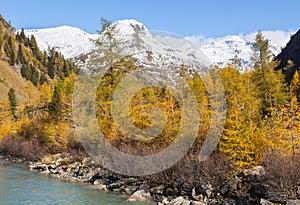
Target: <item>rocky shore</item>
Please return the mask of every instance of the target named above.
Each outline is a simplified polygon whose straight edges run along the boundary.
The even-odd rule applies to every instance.
[[[266,172],[263,166],[258,166],[251,169],[245,170],[232,177],[218,188],[213,188],[209,182],[192,187],[184,182],[175,182],[172,184],[161,184],[153,183],[149,180],[143,178],[123,176],[112,172],[102,167],[89,157],[85,157],[79,160],[68,154],[58,154],[46,156],[40,161],[36,162],[27,162],[23,159],[7,157],[0,157],[1,159],[28,163],[29,169],[33,171],[37,171],[41,173],[46,174],[71,182],[90,183],[93,188],[103,191],[110,191],[122,193],[128,196],[127,200],[133,202],[151,200],[155,202],[159,205],[245,205],[271,205],[273,204],[300,205],[300,200],[288,200],[284,194],[272,192],[266,184],[264,184]],[[300,198],[300,185],[297,193]]]

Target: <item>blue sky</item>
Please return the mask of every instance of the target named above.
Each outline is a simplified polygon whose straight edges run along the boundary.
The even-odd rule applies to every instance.
[[[299,0],[271,1],[257,0],[246,1],[240,0],[144,0],[88,0],[84,1],[74,0],[53,0],[49,1],[37,0],[0,0],[0,13],[18,29],[23,28],[27,29],[51,27],[65,25],[76,26],[90,33],[94,33],[100,29],[99,18],[104,17],[113,21],[123,19],[132,18],[142,22],[151,30],[159,30],[171,32],[184,36],[202,34],[207,37],[217,37],[232,34],[246,33],[255,32],[259,30],[285,30],[283,31],[298,30],[300,27],[300,16],[299,12],[300,4]]]

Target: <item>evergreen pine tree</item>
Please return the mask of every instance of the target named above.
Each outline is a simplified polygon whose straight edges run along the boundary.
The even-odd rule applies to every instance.
[[[21,40],[19,32],[17,32],[16,35],[16,40],[17,42],[21,42]]]
[[[269,63],[272,56],[272,54],[269,49],[269,41],[265,39],[261,32],[258,32],[255,38],[255,42],[253,44],[253,49],[254,53],[252,57],[251,58],[254,63],[254,67],[256,68],[260,68],[264,71],[267,67],[268,63]]]
[[[38,85],[39,81],[39,72],[32,64],[31,66],[31,77],[30,81],[36,86]]]
[[[26,39],[25,32],[24,33],[24,28],[22,28],[20,34],[20,38],[21,42],[23,42],[24,43]]]
[[[16,119],[16,114],[18,103],[17,104],[17,99],[15,94],[15,90],[13,88],[9,88],[11,89],[8,92],[8,98],[11,112],[14,119]]]
[[[27,37],[25,37],[24,44],[25,47],[29,48],[30,46],[30,39]]]
[[[9,61],[9,63],[11,66],[15,64],[15,59],[16,55],[15,57],[14,45],[13,40],[11,36],[10,35],[7,39],[7,42],[5,44],[4,49]]]
[[[45,51],[44,50],[42,57],[42,63],[44,67],[47,67],[48,65],[48,53]]]
[[[31,49],[34,56],[39,60],[41,60],[40,52],[35,38],[32,34],[31,36],[30,41],[30,49]]]
[[[55,77],[55,72],[54,61],[53,63],[50,59],[48,62],[47,70],[47,74],[48,74],[50,78],[54,79]]]
[[[18,48],[17,63],[20,64],[24,64],[25,62],[23,51],[23,49],[22,44],[19,44]]]
[[[53,47],[49,52],[48,59],[47,74],[48,74],[50,78],[54,79],[57,75],[57,58],[58,54]]]
[[[70,73],[70,69],[71,71],[69,63],[67,60],[64,60],[64,63],[62,71],[63,71],[64,77],[68,77]]]
[[[58,83],[57,85],[55,85],[54,91],[51,102],[49,105],[49,112],[52,117],[57,120],[61,118],[62,116],[62,98],[61,100],[62,89],[59,85]]]
[[[26,80],[31,81],[32,75],[31,65],[27,62],[27,63],[22,65],[21,68],[21,76],[26,79]]]
[[[261,108],[265,115],[270,115],[270,112],[276,108],[278,109],[287,103],[288,96],[286,94],[286,85],[284,81],[284,77],[280,71],[276,72],[273,70],[276,66],[277,62],[270,62],[271,58],[271,53],[269,50],[269,44],[267,39],[266,41],[259,31],[256,37],[254,45],[253,43],[254,54],[252,58],[255,68],[252,74],[252,79],[255,84],[257,88],[256,94],[257,98],[261,99]]]

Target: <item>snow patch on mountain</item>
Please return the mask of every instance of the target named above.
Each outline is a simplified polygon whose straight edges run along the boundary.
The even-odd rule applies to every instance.
[[[226,66],[229,62],[230,64],[236,54],[240,58],[242,63],[242,67],[246,67],[251,65],[251,57],[253,53],[252,46],[255,39],[256,33],[233,35],[217,38],[207,38],[202,35],[189,36],[185,38],[192,42],[200,48],[208,57],[212,63],[222,67]],[[275,56],[281,52],[282,48],[286,46],[286,45],[290,39],[291,35],[293,35],[294,31],[285,32],[278,30],[276,31],[261,31],[264,37],[269,40],[270,48],[271,51]]]
[[[84,53],[88,52],[95,48],[94,43],[91,41],[96,39],[97,35],[90,34],[81,30],[81,29],[75,27],[65,26],[59,26],[61,27],[29,30],[25,30],[25,35],[29,36],[34,35],[41,50],[48,50],[54,47],[58,51],[62,53],[66,58],[72,58]]]
[[[145,33],[149,32],[147,28],[142,23],[137,21],[133,19],[126,19],[124,20],[120,20],[113,23],[114,24],[115,24],[119,33],[125,36],[131,35],[137,32],[142,31]]]
[[[195,46],[190,42],[184,39],[172,36],[164,32],[151,32],[141,23],[134,20],[123,20],[113,23],[116,29],[115,30],[114,37],[122,44],[122,54],[126,55],[130,54],[137,60],[136,64],[148,69],[149,73],[153,73],[153,78],[162,79],[155,75],[158,68],[160,72],[166,73],[167,77],[171,72],[180,73],[183,64],[187,66],[188,71],[192,73],[196,69],[201,72],[205,70],[210,66],[210,62],[197,46]],[[83,57],[83,56],[76,58],[75,60],[78,66],[87,73],[92,73],[97,72],[102,65],[96,63],[104,52],[100,49],[96,48]],[[99,34],[99,40],[104,41],[103,48],[107,45],[105,36]],[[170,79],[172,79],[170,75]]]
[[[243,68],[251,66],[252,46],[256,33],[232,35],[218,38],[207,38],[202,35],[198,35],[185,37],[185,41],[175,36],[165,36],[165,34],[160,35],[159,32],[151,32],[141,23],[133,19],[127,19],[114,22],[119,32],[119,38],[129,42],[127,48],[137,56],[139,55],[144,61],[149,55],[151,50],[153,60],[165,60],[169,58],[179,58],[192,61],[198,58],[204,58],[201,52],[205,54],[211,63],[218,66],[223,67],[232,61],[236,54],[241,60]],[[27,36],[34,35],[41,50],[47,50],[52,47],[56,48],[60,52],[67,58],[74,58],[90,52],[96,48],[93,41],[98,38],[99,34],[90,34],[78,28],[67,26],[60,26],[62,27],[30,30],[26,30],[25,33]],[[276,55],[281,52],[281,50],[287,43],[290,39],[290,37],[294,32],[292,31],[286,32],[278,30],[276,31],[261,31],[267,40],[269,39],[271,51]],[[190,45],[187,41],[191,42]]]

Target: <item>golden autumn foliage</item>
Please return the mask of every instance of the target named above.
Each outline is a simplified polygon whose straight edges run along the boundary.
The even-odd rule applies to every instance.
[[[197,74],[189,75],[184,65],[180,74],[196,96],[199,113],[199,126],[195,146],[191,152],[197,153],[204,142],[211,125],[212,108],[214,93],[209,93],[208,88],[219,89],[216,85],[224,85],[226,97],[226,120],[221,139],[218,145],[218,151],[225,155],[234,165],[240,168],[247,168],[262,163],[264,152],[273,153],[283,153],[288,156],[295,156],[300,153],[300,82],[298,70],[296,71],[290,85],[284,83],[282,73],[274,71],[275,62],[268,62],[269,57],[266,48],[266,42],[262,39],[258,39],[260,43],[255,46],[264,46],[257,55],[263,55],[256,64],[254,69],[241,73],[234,67],[230,65],[222,69],[216,68],[212,69],[211,73],[204,76]],[[133,149],[143,150],[147,154],[164,149],[172,143],[180,130],[182,111],[180,104],[166,86],[158,84],[142,88],[134,93],[128,103],[128,113],[123,110],[116,110],[120,121],[117,125],[112,112],[112,106],[120,106],[121,102],[113,102],[113,96],[119,84],[128,73],[143,68],[135,65],[135,59],[131,56],[127,56],[116,62],[108,62],[110,68],[104,76],[99,80],[95,100],[95,111],[98,122],[98,126],[108,140],[119,149],[124,145],[131,145]],[[38,144],[49,153],[64,152],[79,142],[74,133],[72,117],[72,97],[74,85],[77,77],[74,72],[68,71],[68,77],[62,75],[59,79],[55,79],[37,86],[29,82],[22,91],[23,98],[18,99],[18,107],[15,120],[11,114],[8,99],[3,97],[0,101],[0,140],[16,136]],[[154,126],[153,132],[157,133],[157,137],[149,140],[147,134],[138,131],[134,139],[129,138],[124,132],[129,121],[136,129],[145,130]],[[216,84],[213,73],[220,75],[221,79]],[[132,88],[129,84],[122,88],[128,91]],[[120,97],[126,99],[126,91]],[[162,114],[157,116],[156,111]]]
[[[258,163],[262,155],[263,143],[263,135],[256,121],[260,118],[259,105],[260,101],[253,96],[254,92],[254,86],[251,82],[248,75],[242,75],[236,69],[229,67],[222,70],[222,77],[226,92],[227,100],[227,108],[228,106],[226,122],[222,138],[220,142],[220,150],[225,153],[240,167],[248,167]]]
[[[52,95],[52,91],[53,93],[51,86],[47,83],[45,82],[41,85],[40,90],[39,102],[39,106],[48,106],[51,101]]]
[[[278,96],[281,96],[280,91],[285,95],[291,96],[288,104],[273,104],[267,109],[271,112],[266,115],[262,112],[265,107],[257,96],[257,85],[253,80],[253,71],[242,73],[230,66],[218,71],[226,92],[227,108],[226,122],[218,149],[222,152],[236,165],[241,168],[246,168],[261,163],[262,157],[265,150],[280,151],[290,155],[299,153],[300,114],[296,91],[298,84],[293,82],[290,86],[289,93],[283,89],[278,89]],[[111,113],[112,95],[118,82],[129,72],[139,68],[134,67],[131,59],[127,58],[116,65],[129,70],[116,69],[113,75],[115,85],[110,84],[111,75],[105,76],[99,83],[96,96],[98,124],[105,137],[117,146],[122,146],[122,143],[129,144],[147,150],[155,149],[157,151],[165,148],[174,140],[180,128],[181,118],[181,110],[172,94],[162,86],[146,87],[135,93],[130,101],[129,116],[123,116],[125,120],[130,120],[134,126],[140,129],[146,129],[154,125],[165,124],[164,128],[155,139],[147,140],[144,135],[136,136],[137,140],[130,139],[117,128]],[[50,152],[59,152],[66,151],[69,145],[78,141],[75,136],[70,116],[73,87],[77,76],[73,75],[69,78],[58,80],[52,86],[45,83],[39,87],[40,92],[39,96],[32,95],[33,99],[20,101],[19,109],[17,113],[18,119],[14,121],[9,110],[9,105],[7,99],[0,100],[0,138],[15,136],[21,136],[28,140],[37,142]],[[210,83],[209,76],[205,77],[198,75],[185,78],[196,96],[200,116],[197,140],[198,145],[203,144],[211,123],[210,101],[204,81]],[[61,104],[61,117],[55,120],[47,108],[53,101],[53,86],[60,90],[58,97]],[[154,108],[162,112],[165,118],[153,119],[152,117]],[[23,110],[27,105],[27,111],[23,113]],[[29,88],[25,90],[31,95]],[[274,78],[275,73],[269,76]]]
[[[67,116],[69,115],[71,102],[72,88],[76,78],[66,78],[56,83],[61,87],[61,100],[63,104],[62,109],[65,116],[58,121],[54,121],[48,110],[48,105],[52,102],[53,90],[51,86],[45,83],[40,87],[40,96],[36,96],[36,92],[31,92],[33,85],[29,82],[24,91],[28,95],[28,99],[18,100],[19,105],[16,120],[13,119],[9,107],[9,103],[7,99],[2,99],[0,102],[0,139],[8,138],[16,136],[20,136],[26,139],[26,140],[35,142],[50,152],[62,152],[66,151],[68,147],[68,143],[73,143],[77,140],[74,136],[74,129]],[[73,139],[69,139],[70,136]]]

